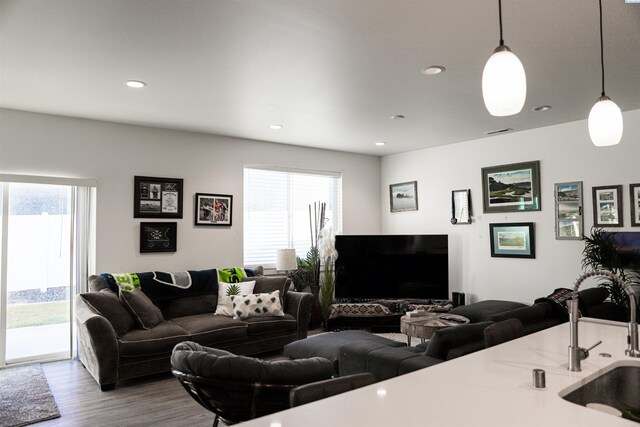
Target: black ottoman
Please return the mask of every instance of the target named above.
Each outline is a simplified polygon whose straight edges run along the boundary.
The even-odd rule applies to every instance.
[[[293,359],[301,359],[313,357],[323,357],[333,362],[335,374],[339,372],[338,362],[339,358],[339,350],[342,345],[356,341],[366,340],[375,342],[384,346],[390,346],[394,347],[405,346],[406,344],[375,335],[366,331],[358,330],[347,330],[349,331],[331,332],[313,336],[287,344],[284,348],[284,356]]]

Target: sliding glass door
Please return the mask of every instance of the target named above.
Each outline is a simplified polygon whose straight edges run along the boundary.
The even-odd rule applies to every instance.
[[[72,357],[72,301],[75,293],[84,290],[81,284],[86,282],[89,237],[87,233],[90,215],[78,215],[78,211],[86,214],[90,211],[91,188],[54,183],[61,180],[50,179],[54,184],[35,182],[0,182],[1,200],[0,304],[0,366],[29,361]],[[78,193],[83,204],[78,204]]]

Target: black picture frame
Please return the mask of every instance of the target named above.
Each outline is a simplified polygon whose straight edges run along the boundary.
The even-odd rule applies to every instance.
[[[407,182],[399,183],[389,185],[390,208],[390,212],[395,212],[414,211],[418,210],[418,202],[417,181],[411,181]]]
[[[600,186],[592,187],[592,195],[594,222],[593,225],[597,227],[623,227],[624,225],[622,206],[623,206],[622,197],[622,185],[610,185],[608,186]]]
[[[140,253],[177,252],[177,222],[140,222]]]
[[[233,197],[232,195],[205,193],[196,193],[194,206],[195,208],[194,224],[198,226],[225,226],[230,227],[232,223]]]
[[[640,183],[636,183],[634,184],[630,184],[630,199],[631,221],[631,226],[636,227],[640,226]]]
[[[535,258],[535,245],[534,222],[524,222],[522,223],[496,223],[490,224],[490,231],[491,257],[520,258]]]
[[[482,168],[483,204],[483,213],[534,211],[541,210],[539,161],[522,162]]]
[[[147,177],[145,176],[134,176],[134,218],[183,218],[183,179],[177,178]]]

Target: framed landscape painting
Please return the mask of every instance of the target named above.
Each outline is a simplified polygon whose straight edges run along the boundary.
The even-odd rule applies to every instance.
[[[183,190],[183,180],[176,178],[167,178],[134,176],[134,218],[182,218]]]
[[[635,227],[640,226],[640,184],[630,184],[630,196],[631,218],[631,226]]]
[[[540,210],[540,194],[539,161],[527,162],[482,168],[483,192],[483,213],[504,212],[533,211]]]
[[[560,183],[555,184],[555,220],[556,240],[581,240],[583,233],[583,218],[582,185],[581,181],[574,182]]]
[[[233,195],[212,194],[202,193],[196,193],[195,198],[196,200],[195,225],[222,226],[232,226],[232,205]]]
[[[490,224],[491,256],[496,257],[529,258],[535,258],[534,223],[531,222],[527,223],[512,223]]]
[[[612,186],[606,186],[592,187],[592,191],[594,218],[594,226],[599,227],[623,227],[622,202],[622,185],[616,185]]]
[[[399,183],[390,185],[389,189],[390,195],[390,208],[391,212],[413,211],[418,209],[417,181],[410,181],[412,182]]]

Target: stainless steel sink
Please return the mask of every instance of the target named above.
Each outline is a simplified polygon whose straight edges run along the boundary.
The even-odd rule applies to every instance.
[[[579,387],[572,386],[560,392],[560,397],[568,401],[579,405],[586,406],[590,404],[596,404],[605,405],[615,408],[624,413],[628,407],[640,408],[640,365],[635,363],[622,361],[611,365]]]

